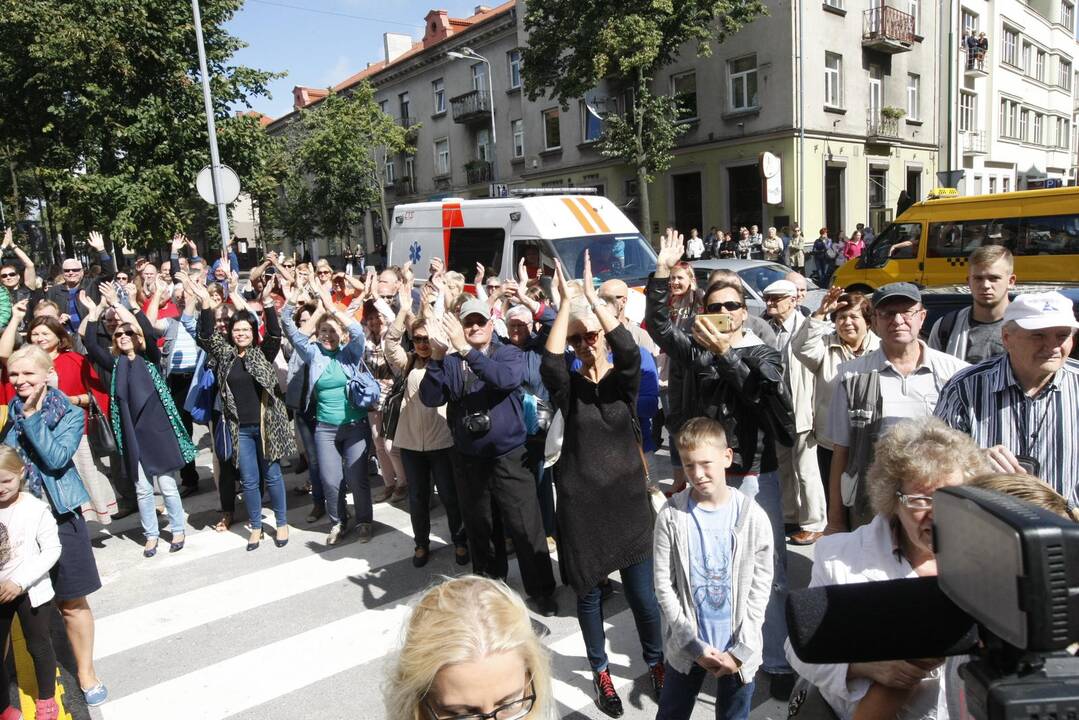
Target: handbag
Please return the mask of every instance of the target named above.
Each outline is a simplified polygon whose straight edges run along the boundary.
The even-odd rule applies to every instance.
[[[394,439],[401,414],[406,387],[407,374],[396,379],[383,405],[381,430],[383,437],[391,441]]]
[[[377,408],[381,397],[381,387],[362,358],[359,362],[359,368],[350,376],[347,387],[348,396],[354,405],[362,409],[369,410]]]
[[[204,365],[196,382],[196,390],[191,403],[190,414],[194,422],[200,424],[209,424],[211,419],[215,403],[215,386],[216,380],[214,372],[208,365]]]
[[[220,461],[226,462],[231,460],[233,452],[232,436],[227,419],[222,413],[213,424],[213,444],[215,453]]]
[[[92,392],[88,392],[89,401],[88,412],[87,440],[95,455],[101,457],[111,455],[117,452],[117,445],[110,422],[104,415],[97,402]]]

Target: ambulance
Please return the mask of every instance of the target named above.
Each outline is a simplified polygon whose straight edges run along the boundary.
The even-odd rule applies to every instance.
[[[581,278],[585,253],[588,249],[595,280],[621,279],[636,293],[631,291],[626,315],[639,323],[644,313],[643,288],[656,263],[656,255],[650,243],[610,199],[590,193],[590,189],[519,189],[506,198],[474,199],[448,198],[436,201],[397,205],[392,212],[388,263],[399,266],[411,261],[419,284],[426,281],[426,269],[433,258],[442,258],[448,270],[460,272],[471,284],[478,262],[504,279],[516,278],[518,262],[523,257],[530,277],[552,277],[556,257],[571,277]]]

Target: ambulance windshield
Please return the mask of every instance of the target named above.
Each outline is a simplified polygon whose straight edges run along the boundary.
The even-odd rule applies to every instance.
[[[593,275],[600,281],[620,279],[631,285],[644,285],[649,274],[655,269],[656,255],[651,246],[641,234],[602,234],[550,240],[564,268],[572,272],[574,278],[582,277],[585,250],[589,251]]]

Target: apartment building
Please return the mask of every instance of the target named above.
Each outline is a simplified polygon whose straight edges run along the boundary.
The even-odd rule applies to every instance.
[[[859,221],[878,228],[891,219],[899,193],[905,189],[919,197],[936,182],[940,112],[937,61],[941,54],[937,17],[925,0],[897,0],[894,6],[872,0],[868,7],[845,0],[806,1],[768,0],[769,11],[701,59],[690,47],[656,78],[654,91],[680,96],[686,132],[679,137],[672,166],[649,187],[653,236],[663,227],[694,228],[785,225],[798,221],[812,238],[820,226],[849,233]],[[407,126],[418,125],[414,155],[379,155],[385,186],[386,213],[399,203],[446,197],[486,197],[495,186],[591,186],[620,204],[631,217],[639,218],[639,187],[632,167],[601,155],[597,147],[606,114],[626,112],[633,94],[612,78],[562,109],[553,99],[530,101],[523,94],[520,49],[528,40],[523,26],[524,0],[513,0],[493,8],[479,6],[470,18],[456,19],[437,9],[427,13],[423,38],[386,34],[383,58],[336,86],[342,92],[364,79],[372,83],[383,110]],[[764,197],[759,158],[767,151],[779,158],[779,197]],[[296,87],[296,111],[322,98],[326,91]],[[295,113],[273,122],[271,133],[285,127]],[[364,234],[369,246],[377,223],[369,221]],[[335,252],[331,242],[321,252]]]
[[[955,0],[947,5],[951,15],[943,32],[951,34],[952,63],[942,63],[942,73],[950,72],[952,80],[941,78],[942,87],[948,88],[949,102],[942,107],[941,153],[946,165],[962,172],[957,186],[964,195],[1050,187],[1074,182],[1075,150],[1073,131],[1076,102],[1076,21],[1074,0]],[[964,37],[971,34],[978,36],[985,32],[989,47],[981,61],[965,48]]]

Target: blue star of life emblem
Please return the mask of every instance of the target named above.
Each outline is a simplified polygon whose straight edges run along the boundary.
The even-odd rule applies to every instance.
[[[418,264],[420,260],[422,252],[421,246],[418,241],[414,241],[409,248],[409,253],[410,261],[414,264]]]

